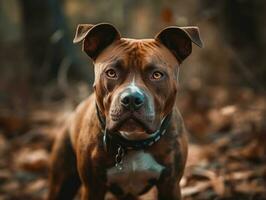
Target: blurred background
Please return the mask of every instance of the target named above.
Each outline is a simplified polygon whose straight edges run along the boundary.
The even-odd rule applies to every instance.
[[[141,0],[9,0],[0,2],[0,199],[6,200],[15,199],[43,199],[47,192],[47,171],[52,143],[64,120],[80,101],[87,97],[91,92],[94,75],[92,63],[79,46],[71,44],[78,23],[91,23],[110,22],[119,29],[123,37],[142,38],[153,38],[155,34],[163,28],[170,25],[187,26],[195,25],[199,27],[205,47],[201,49],[194,46],[192,55],[182,64],[180,78],[181,88],[178,95],[179,106],[189,132],[190,143],[187,169],[181,183],[183,196],[185,200],[196,199],[266,199],[266,97],[265,93],[266,87],[266,1],[260,0]]]

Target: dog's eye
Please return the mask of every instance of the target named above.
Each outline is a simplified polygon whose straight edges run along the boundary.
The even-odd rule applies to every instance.
[[[117,75],[115,71],[116,70],[110,69],[105,72],[108,78],[112,78],[113,79],[117,78]]]
[[[155,80],[159,80],[165,75],[163,73],[159,71],[154,71],[156,72],[153,72],[151,79]]]

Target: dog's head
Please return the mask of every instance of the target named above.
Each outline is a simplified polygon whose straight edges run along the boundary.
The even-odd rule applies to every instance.
[[[96,95],[96,100],[100,110],[105,116],[107,129],[112,132],[119,131],[122,135],[128,139],[142,139],[147,137],[159,128],[163,119],[172,109],[175,103],[177,88],[177,83],[178,69],[183,60],[189,56],[192,50],[192,42],[201,47],[202,43],[200,37],[198,27],[178,27],[174,26],[166,28],[156,35],[154,39],[135,39],[121,38],[120,34],[116,28],[110,24],[103,23],[98,25],[82,24],[78,25],[74,41],[74,43],[83,42],[83,49],[94,62],[95,70],[95,78],[94,87]]]

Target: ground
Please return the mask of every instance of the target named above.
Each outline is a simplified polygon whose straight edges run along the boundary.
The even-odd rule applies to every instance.
[[[179,95],[179,104],[187,127],[190,133],[189,155],[185,173],[181,183],[183,200],[232,200],[261,200],[266,199],[266,122],[265,95],[257,94],[251,89],[244,88],[230,89],[219,87],[211,87],[203,91],[189,89]],[[0,200],[34,200],[43,199],[47,194],[47,180],[49,156],[54,138],[59,131],[61,125],[74,107],[67,97],[58,101],[41,102],[35,101],[30,105],[26,114],[17,113],[5,107],[0,107]],[[152,199],[150,194],[142,199]]]

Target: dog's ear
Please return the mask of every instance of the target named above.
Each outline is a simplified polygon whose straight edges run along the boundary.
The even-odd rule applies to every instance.
[[[198,46],[203,48],[203,44],[200,36],[199,29],[198,27],[193,27],[195,26],[189,27],[180,27],[172,26],[164,29],[155,36],[155,40],[159,41],[160,42],[168,48],[174,55],[180,63],[187,57],[191,54],[192,50],[192,42]]]
[[[120,39],[121,38],[120,34],[116,28],[112,25],[107,23],[102,23],[100,24],[95,25],[87,24],[79,24],[76,30],[76,33],[73,42],[76,43],[83,41],[83,46],[82,44],[83,51],[85,51],[89,57],[91,57],[95,61],[97,57],[104,49],[115,41]]]

